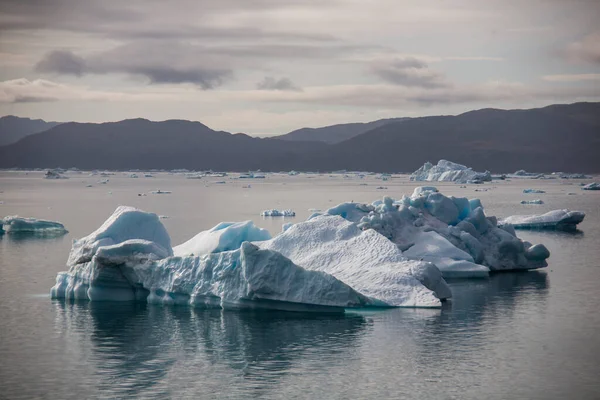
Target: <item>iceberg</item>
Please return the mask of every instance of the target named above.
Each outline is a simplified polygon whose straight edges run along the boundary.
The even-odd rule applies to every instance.
[[[486,217],[480,199],[448,197],[434,190],[416,189],[411,197],[405,196],[398,202],[386,196],[381,204],[377,205],[354,203],[343,203],[326,211],[326,215],[338,215],[354,223],[362,230],[372,229],[380,233],[398,246],[403,253],[413,259],[439,258],[439,267],[444,277],[469,277],[469,271],[475,271],[471,277],[481,277],[486,270],[467,264],[471,262],[487,268],[491,271],[498,271],[542,268],[547,266],[545,259],[527,257],[527,250],[533,245],[517,238],[512,227],[498,226],[496,217]],[[456,252],[438,237],[440,237],[463,252]],[[423,234],[434,231],[437,235]],[[414,246],[418,246],[413,251],[409,250]],[[471,256],[467,258],[464,253]]]
[[[589,184],[588,184],[581,187],[582,190],[600,190],[600,184],[598,183],[594,182]]]
[[[310,271],[298,266],[278,252],[260,249],[246,240],[235,250],[218,252],[226,241],[224,232],[229,232],[230,236],[239,235],[238,242],[251,231],[257,233],[250,223],[215,227],[202,236],[198,235],[186,244],[212,253],[195,256],[176,256],[170,244],[170,237],[156,214],[148,213],[129,207],[119,207],[103,225],[88,236],[74,242],[67,264],[69,270],[58,274],[51,294],[53,298],[80,299],[95,301],[142,301],[165,304],[184,304],[201,307],[242,308],[258,308],[297,311],[343,312],[345,307],[361,307],[378,305],[377,301],[366,297],[333,276],[321,271]],[[185,254],[184,247],[178,246],[177,253]],[[202,242],[218,246],[213,248]]]
[[[174,256],[180,256],[201,255],[239,249],[242,243],[246,241],[262,241],[271,239],[270,233],[266,230],[258,227],[251,221],[243,222],[222,222],[209,230],[201,232],[186,242],[173,248]]]
[[[540,205],[544,204],[543,200],[539,199],[534,199],[536,200],[523,200],[519,203],[521,204],[530,205]]]
[[[69,179],[68,177],[63,175],[57,170],[47,170],[44,176],[45,179]]]
[[[16,216],[7,216],[0,220],[2,230],[7,233],[29,233],[42,234],[59,235],[68,233],[63,224],[57,222],[33,218],[27,218]]]
[[[361,230],[356,224],[335,215],[323,215],[293,225],[271,240],[257,243],[260,248],[276,251],[307,270],[325,272],[344,282],[357,291],[374,300],[372,305],[403,307],[437,307],[441,305],[440,300],[451,297],[451,292],[439,271],[432,263],[410,260],[402,254],[396,245],[374,230]]]
[[[543,174],[535,173],[530,173],[524,170],[519,170],[512,174],[509,174],[508,177],[515,178],[527,178],[538,179],[543,177],[544,175]]]
[[[270,210],[265,210],[260,213],[261,216],[268,217],[295,217],[295,214],[296,215],[294,211],[289,209],[283,210],[272,209]]]
[[[538,215],[519,215],[511,216],[499,221],[499,225],[510,225],[516,229],[551,229],[572,231],[576,229],[577,224],[581,223],[585,217],[585,213],[580,211],[571,211],[567,209],[561,210],[554,210],[544,214]]]
[[[434,166],[431,162],[427,162],[410,176],[410,181],[440,181],[464,183],[480,183],[493,180],[489,171],[483,172],[477,172],[466,166],[445,160],[439,160],[438,164]]]
[[[524,189],[523,192],[525,194],[540,194],[547,193],[544,190],[534,189]]]

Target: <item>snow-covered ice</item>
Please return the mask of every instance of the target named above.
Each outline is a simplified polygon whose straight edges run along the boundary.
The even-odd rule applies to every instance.
[[[268,217],[295,217],[295,214],[296,215],[294,211],[290,209],[281,210],[275,209],[271,209],[269,210],[265,210],[260,213],[261,216]]]
[[[511,216],[499,221],[499,224],[504,225],[511,225],[516,229],[546,229],[569,230],[575,230],[577,225],[582,222],[585,216],[585,213],[580,211],[571,211],[567,209],[561,210],[554,210],[544,214],[538,215],[519,215]]]
[[[0,220],[3,231],[7,233],[28,233],[51,234],[63,234],[68,233],[64,226],[64,225],[58,222],[51,221],[33,218],[27,218],[16,216],[7,216]]]
[[[270,233],[266,230],[258,227],[251,221],[243,222],[222,222],[209,230],[201,232],[186,242],[173,248],[174,255],[179,256],[201,255],[239,249],[241,245],[244,241],[261,241],[271,239]]]
[[[489,171],[483,172],[477,172],[466,166],[445,160],[439,160],[436,166],[428,162],[427,162],[410,176],[410,181],[443,181],[465,183],[481,183],[487,181],[491,181],[491,175]]]
[[[375,300],[380,305],[410,307],[435,307],[440,305],[440,300],[451,296],[450,290],[436,267],[430,263],[410,260],[402,254],[396,245],[374,230],[360,230],[356,224],[337,216],[323,215],[293,225],[271,240],[257,243],[261,248],[277,251],[305,269],[327,272],[349,285],[359,292]]]

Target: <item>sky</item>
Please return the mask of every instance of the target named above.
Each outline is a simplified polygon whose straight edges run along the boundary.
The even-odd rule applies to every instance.
[[[247,133],[258,136],[281,134],[303,127],[316,127],[349,122],[366,122],[382,118],[453,114],[481,108],[532,108],[550,104],[600,100],[600,0],[172,0],[0,0],[0,115],[12,115],[56,121],[103,122],[142,117],[152,120],[183,119],[199,121],[216,130]]]

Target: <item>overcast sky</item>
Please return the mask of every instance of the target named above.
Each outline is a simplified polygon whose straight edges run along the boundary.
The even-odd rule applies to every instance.
[[[49,120],[102,122],[141,117],[153,120],[184,119],[200,121],[214,129],[261,135],[284,133],[302,127],[315,127],[347,122],[363,122],[390,117],[453,114],[484,107],[523,108],[579,101],[600,101],[600,0],[201,0],[179,1],[149,0],[0,0],[0,115],[10,114]]]

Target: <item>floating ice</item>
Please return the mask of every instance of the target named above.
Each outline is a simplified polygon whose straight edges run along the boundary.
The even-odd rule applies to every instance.
[[[498,227],[496,217],[486,217],[479,199],[447,197],[440,193],[417,188],[411,197],[404,196],[398,203],[386,196],[382,204],[376,206],[356,203],[344,203],[327,210],[326,214],[339,215],[357,224],[360,229],[374,229],[397,245],[402,251],[410,253],[409,248],[432,237],[422,236],[422,232],[435,232],[459,249],[469,254],[473,259],[473,263],[488,267],[491,271],[541,268],[548,265],[544,260],[531,260],[526,257],[526,251],[532,244],[520,240],[514,234],[514,230],[508,227]],[[455,276],[461,274],[468,274],[469,269],[461,270],[468,265],[464,263],[439,263],[444,276]],[[451,258],[438,251],[440,257]],[[414,258],[423,258],[420,251]],[[426,241],[420,245],[428,246]],[[452,266],[453,270],[445,269]],[[470,261],[468,258],[461,261]]]
[[[594,182],[589,184],[588,184],[581,187],[582,190],[600,190],[600,184],[598,183]]]
[[[69,179],[68,177],[63,175],[57,170],[47,170],[44,176],[45,179]]]
[[[251,221],[243,222],[222,222],[209,230],[201,232],[186,242],[173,248],[174,255],[179,256],[200,255],[240,249],[241,244],[245,241],[261,241],[270,239],[272,237],[267,230],[258,227]]]
[[[289,209],[283,210],[272,209],[270,210],[265,210],[260,213],[261,216],[270,217],[295,217],[295,214],[296,215],[294,211]]]
[[[540,205],[544,204],[543,200],[539,199],[534,199],[536,200],[523,200],[520,202],[521,204],[532,205]]]
[[[199,256],[173,257],[168,234],[155,214],[147,213],[128,207],[119,207],[111,217],[97,230],[83,239],[74,242],[68,263],[69,271],[59,273],[51,294],[53,298],[86,299],[97,301],[146,301],[150,303],[183,304],[205,307],[240,308],[261,308],[285,310],[343,312],[343,308],[369,306],[376,302],[357,292],[346,284],[325,272],[305,270],[275,251],[263,250],[248,242],[243,242],[238,249]]]
[[[149,193],[154,194],[172,194],[172,192],[170,191],[163,191],[159,189],[155,191],[152,191]]]
[[[277,251],[287,257],[295,263],[309,270],[322,271],[332,275],[349,285],[359,292],[375,300],[380,305],[410,307],[436,307],[440,305],[440,300],[452,296],[449,288],[434,265],[426,262],[408,260],[394,244],[374,230],[362,231],[353,223],[338,216],[324,215],[293,225],[269,241],[257,243],[261,248]]]
[[[69,231],[65,229],[64,225],[58,222],[51,221],[33,218],[25,218],[17,216],[7,216],[0,220],[3,231],[7,233],[27,233],[50,234],[65,234]]]
[[[546,229],[569,230],[575,230],[577,225],[582,222],[585,216],[585,213],[580,211],[570,211],[566,209],[561,210],[556,210],[540,215],[519,215],[511,216],[499,221],[499,224],[504,225],[511,225],[516,229]]]
[[[569,174],[561,173],[553,173],[553,175],[559,175],[560,178],[565,179],[591,179],[591,176],[585,175],[586,174],[576,173]]]
[[[449,181],[463,183],[480,183],[486,181],[491,181],[491,175],[489,171],[483,172],[484,173],[474,171],[466,166],[445,160],[441,160],[435,166],[429,162],[427,162],[410,176],[410,181]]]
[[[525,194],[540,194],[547,193],[544,190],[534,189],[524,189],[523,192]]]
[[[131,178],[138,178],[138,175],[134,173],[133,173],[128,176]]]
[[[529,178],[538,179],[544,176],[543,174],[535,173],[530,173],[524,170],[519,170],[512,174],[509,174],[508,177],[515,178]]]

